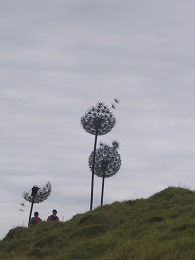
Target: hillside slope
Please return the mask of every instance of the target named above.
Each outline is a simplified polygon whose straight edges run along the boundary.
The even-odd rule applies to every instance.
[[[0,259],[18,259],[22,260],[27,259],[99,259],[107,260],[136,259],[142,260],[151,259],[180,259],[185,260],[195,259],[195,192],[184,188],[178,188],[170,187],[146,199],[141,199],[119,202],[115,202],[110,205],[106,205],[84,214],[75,215],[72,219],[66,222],[53,223],[49,222],[44,222],[32,228],[18,227],[10,230],[4,239],[0,243]]]

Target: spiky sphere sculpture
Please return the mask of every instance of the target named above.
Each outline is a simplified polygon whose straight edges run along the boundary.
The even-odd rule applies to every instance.
[[[39,189],[38,190],[38,191],[35,197],[34,198],[34,203],[38,203],[37,204],[42,202],[48,198],[50,196],[51,192],[52,191],[50,182],[48,182],[45,186]],[[23,198],[27,201],[31,202],[33,201],[33,197],[31,191],[29,192],[24,192],[23,194]]]
[[[91,107],[81,118],[81,124],[85,130],[87,132],[93,135],[99,134],[97,135],[103,135],[111,131],[114,126],[115,126],[116,120],[116,119],[113,114],[107,106],[102,102],[98,102],[96,106]]]
[[[117,150],[119,147],[119,146],[118,142],[114,141],[112,142],[112,146],[110,146],[104,143],[100,143],[100,145],[98,149],[96,151],[96,159],[94,172],[96,176],[101,177],[105,177],[107,178],[112,176],[117,173],[120,168],[121,164],[121,158]],[[90,170],[92,170],[93,158],[93,153],[95,152],[92,152],[89,157],[88,162]]]

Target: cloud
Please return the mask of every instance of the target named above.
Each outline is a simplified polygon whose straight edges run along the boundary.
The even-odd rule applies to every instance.
[[[104,203],[111,203],[116,200],[126,200],[149,196],[168,186],[184,185],[194,189],[194,165],[195,151],[193,143],[195,130],[194,117],[194,43],[194,2],[172,1],[141,1],[131,2],[124,0],[120,1],[66,1],[28,2],[18,0],[14,2],[8,1],[1,4],[0,17],[0,28],[1,34],[0,53],[1,57],[0,66],[0,170],[2,206],[3,210],[2,217],[6,220],[1,227],[0,238],[11,228],[18,225],[27,225],[30,203],[25,203],[24,212],[19,210],[23,192],[31,189],[33,185],[43,185],[50,181],[52,185],[52,195],[44,202],[34,206],[43,219],[47,219],[53,208],[57,208],[60,219],[69,220],[74,214],[89,211],[91,180],[91,174],[88,164],[88,158],[93,150],[94,136],[85,132],[80,123],[80,117],[100,100],[111,106],[114,98],[118,98],[120,103],[114,113],[118,122],[112,131],[104,136],[99,136],[97,140],[110,144],[116,139],[120,144],[119,152],[122,159],[121,169],[116,175],[105,181]],[[96,177],[94,189],[94,207],[100,206],[101,179]]]

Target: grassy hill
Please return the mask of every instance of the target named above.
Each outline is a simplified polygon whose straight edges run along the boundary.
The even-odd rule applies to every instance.
[[[32,228],[18,227],[10,230],[4,239],[0,241],[0,259],[18,259],[22,260],[29,259],[91,259],[112,260],[135,259],[141,260],[178,259],[186,260],[195,259],[195,192],[188,189],[170,187],[146,199],[141,199],[119,202],[115,202],[110,205],[106,205],[84,214],[75,215],[72,219],[66,222],[53,223],[49,222],[44,222]]]

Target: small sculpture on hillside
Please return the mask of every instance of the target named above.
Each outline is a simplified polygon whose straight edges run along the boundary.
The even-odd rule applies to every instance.
[[[32,211],[34,203],[38,203],[37,204],[42,202],[48,198],[50,196],[51,192],[52,191],[50,182],[49,181],[46,185],[40,188],[37,186],[35,184],[29,192],[24,192],[22,197],[26,200],[26,201],[31,202],[31,207],[29,217],[28,226],[29,226],[32,213]]]

